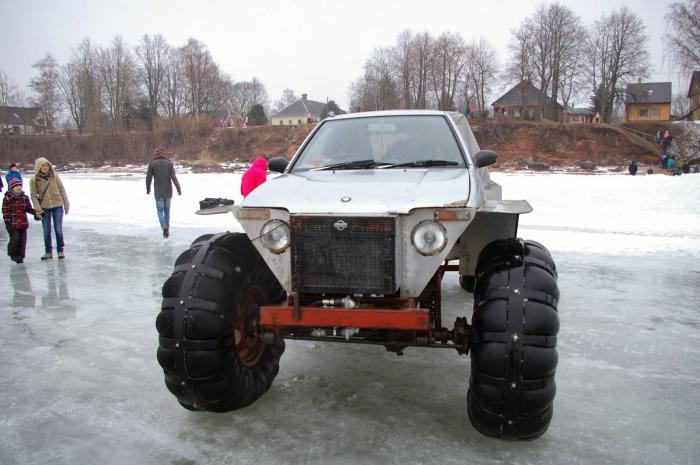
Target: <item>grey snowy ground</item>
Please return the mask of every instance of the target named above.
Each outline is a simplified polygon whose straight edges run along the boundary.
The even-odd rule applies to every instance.
[[[158,340],[154,322],[160,303],[160,288],[178,254],[200,233],[240,229],[230,217],[193,217],[197,199],[206,196],[236,196],[237,175],[181,175],[184,196],[174,199],[173,236],[165,242],[158,234],[152,198],[144,197],[142,176],[102,176],[86,174],[63,177],[74,207],[65,222],[66,261],[39,262],[43,249],[40,224],[31,224],[27,263],[15,266],[4,253],[0,259],[0,342],[0,464],[419,464],[700,464],[700,212],[700,176],[652,176],[494,175],[504,187],[504,198],[527,198],[536,211],[521,218],[521,236],[541,241],[551,249],[559,269],[561,329],[554,418],[548,432],[539,441],[511,443],[484,438],[470,426],[465,408],[470,359],[448,350],[407,349],[402,358],[373,346],[324,344],[288,341],[280,372],[270,391],[249,408],[229,414],[195,413],[182,409],[167,391],[155,355]],[[444,283],[443,322],[471,313],[472,297],[460,289],[455,274],[447,274]],[[0,236],[3,253],[8,237]]]

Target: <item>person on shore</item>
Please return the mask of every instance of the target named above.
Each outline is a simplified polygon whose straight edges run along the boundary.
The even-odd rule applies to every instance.
[[[652,167],[650,165],[647,170],[647,175],[652,175],[654,172]]]
[[[12,163],[10,166],[9,170],[5,177],[8,188],[9,190],[9,184],[11,179],[15,178],[20,180],[21,182],[22,178],[22,177],[20,172],[16,163]]]
[[[44,238],[45,254],[41,257],[42,261],[51,260],[53,256],[52,237],[51,233],[52,221],[56,238],[56,246],[59,259],[64,259],[64,240],[62,228],[63,216],[68,215],[70,204],[63,184],[50,161],[42,156],[35,160],[35,173],[30,182],[30,194],[32,202],[36,210],[36,215],[41,218]]]
[[[635,176],[638,170],[638,167],[636,161],[632,161],[628,167],[629,174],[633,176]]]
[[[18,264],[24,263],[27,237],[27,231],[29,224],[27,213],[30,213],[36,217],[36,212],[31,203],[30,199],[22,190],[22,179],[12,178],[2,202],[2,213],[6,228],[10,238],[8,243],[7,252],[11,259]]]
[[[151,185],[153,179],[154,192],[157,214],[164,238],[169,238],[170,207],[172,195],[172,184],[174,184],[178,194],[181,195],[181,188],[179,183],[172,162],[165,155],[165,147],[157,147],[154,151],[154,158],[149,164],[146,177],[146,185],[147,195],[150,195]]]
[[[266,182],[266,174],[268,163],[266,159],[262,157],[256,159],[248,170],[243,175],[241,181],[241,193],[244,198],[257,187],[265,182]]]

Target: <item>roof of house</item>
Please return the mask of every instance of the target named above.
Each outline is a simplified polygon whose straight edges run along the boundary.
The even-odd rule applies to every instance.
[[[321,113],[326,104],[322,102],[314,101],[302,98],[287,107],[271,117],[275,118],[296,117],[306,118],[307,113],[310,113],[316,120],[320,119]]]
[[[24,107],[0,106],[0,124],[16,126],[33,126],[41,108],[35,107]]]
[[[672,82],[659,82],[657,83],[644,83],[628,84],[627,87],[625,103],[629,104],[642,104],[663,103],[670,104],[672,99]]]
[[[700,91],[700,71],[694,71],[692,74],[687,97],[690,98],[693,96],[693,90],[696,86]]]
[[[524,90],[524,101],[526,106],[531,105],[539,105],[541,97],[546,105],[548,103],[553,103],[557,106],[563,109],[564,107],[546,95],[541,93],[539,89],[535,87],[530,83],[525,81],[522,81],[515,86],[498,99],[491,105],[522,105],[523,101],[522,94]]]

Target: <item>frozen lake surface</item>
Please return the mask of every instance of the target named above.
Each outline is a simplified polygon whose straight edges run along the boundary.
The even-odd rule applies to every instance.
[[[407,349],[401,358],[379,347],[288,341],[278,377],[267,394],[249,408],[229,414],[196,413],[182,409],[164,386],[162,371],[156,360],[157,335],[154,322],[160,306],[160,288],[178,255],[201,233],[240,229],[230,215],[199,217],[192,214],[203,196],[236,198],[240,174],[181,174],[184,195],[173,200],[171,239],[164,240],[159,235],[153,199],[145,196],[143,175],[64,174],[63,179],[73,206],[65,221],[66,261],[39,262],[43,249],[40,223],[31,224],[26,264],[14,265],[4,253],[8,235],[0,234],[2,273],[0,277],[0,338],[4,345],[0,353],[0,464],[390,464],[700,464],[700,175],[635,177],[496,173],[493,178],[503,185],[504,198],[527,198],[536,210],[522,217],[520,236],[540,241],[551,249],[559,270],[561,327],[554,417],[548,432],[535,442],[510,443],[484,438],[470,425],[465,408],[470,359],[448,350]],[[472,297],[460,289],[455,273],[447,273],[444,282],[444,322],[471,313]]]

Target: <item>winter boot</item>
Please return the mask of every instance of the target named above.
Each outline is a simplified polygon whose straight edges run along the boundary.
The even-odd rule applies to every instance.
[[[163,236],[164,238],[168,238],[169,236],[169,229],[167,226],[163,228]]]
[[[42,262],[43,261],[51,260],[53,257],[52,253],[45,253],[41,258]]]
[[[63,252],[58,252],[58,259],[65,259],[65,256]]]

